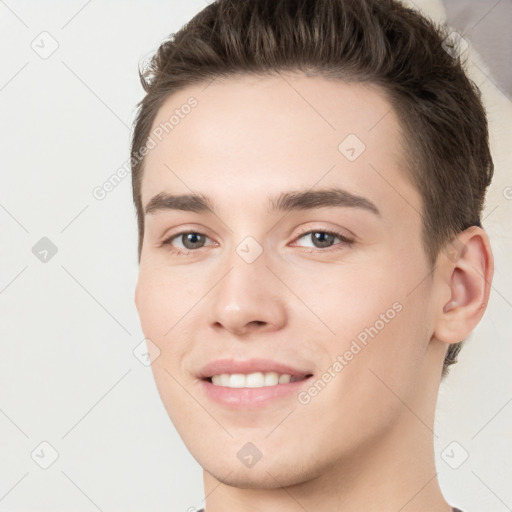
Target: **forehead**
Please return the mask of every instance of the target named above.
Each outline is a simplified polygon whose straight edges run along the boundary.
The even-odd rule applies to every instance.
[[[154,146],[146,157],[141,192],[143,205],[161,191],[185,194],[195,191],[234,205],[239,197],[241,208],[247,198],[273,195],[280,191],[337,185],[370,197],[376,202],[397,202],[398,195],[409,196],[408,202],[419,203],[419,196],[407,178],[408,172],[400,139],[400,125],[393,109],[379,88],[367,84],[345,83],[318,77],[282,73],[271,77],[241,76],[215,79],[211,84],[203,83],[187,87],[168,97],[158,112],[151,130]]]

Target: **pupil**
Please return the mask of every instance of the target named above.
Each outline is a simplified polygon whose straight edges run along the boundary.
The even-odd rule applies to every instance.
[[[323,247],[328,246],[332,241],[333,235],[327,233],[319,232],[315,232],[314,234],[314,238],[316,242],[320,242],[322,248]]]
[[[196,248],[195,245],[198,244],[200,245],[201,242],[200,237],[202,236],[196,233],[189,233],[185,236],[184,241],[184,243],[185,247],[189,248]],[[192,244],[192,247],[187,246],[188,243]]]

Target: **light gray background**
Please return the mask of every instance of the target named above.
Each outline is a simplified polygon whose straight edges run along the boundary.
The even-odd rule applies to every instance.
[[[137,271],[137,235],[129,175],[101,202],[91,194],[126,162],[136,103],[143,97],[136,66],[150,55],[168,34],[175,31],[207,4],[204,0],[136,2],[62,1],[45,2],[0,0],[0,173],[0,511],[20,512],[37,511],[186,511],[203,506],[202,470],[186,449],[162,406],[149,369],[132,354],[143,338],[133,300]],[[487,202],[484,224],[493,245],[496,269],[488,310],[440,391],[435,442],[439,481],[448,500],[467,512],[512,510],[511,471],[512,435],[512,403],[510,319],[512,313],[511,254],[512,175],[510,40],[511,2],[418,1],[414,4],[440,21],[447,19],[468,41],[472,79],[481,87],[489,115],[496,174]],[[59,251],[45,263],[36,258],[31,249],[43,237],[49,238]],[[47,470],[39,466],[51,461],[52,453],[45,440],[59,455]],[[59,45],[48,59],[39,55],[51,49],[52,39]],[[466,452],[470,457],[455,470]]]

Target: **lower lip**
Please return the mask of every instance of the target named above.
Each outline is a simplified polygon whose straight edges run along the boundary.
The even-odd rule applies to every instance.
[[[251,409],[263,407],[272,402],[284,397],[290,397],[298,394],[302,387],[308,385],[312,377],[309,377],[303,380],[284,384],[278,384],[274,386],[267,386],[256,388],[232,388],[224,386],[218,386],[206,380],[201,380],[201,386],[208,398],[222,405],[232,408],[242,408]]]

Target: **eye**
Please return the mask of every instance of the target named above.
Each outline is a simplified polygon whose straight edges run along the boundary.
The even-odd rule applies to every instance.
[[[201,233],[192,231],[192,232],[185,231],[174,235],[162,242],[162,245],[166,245],[170,247],[172,252],[178,255],[188,255],[199,249],[205,247],[205,241],[210,238]],[[329,249],[333,246],[346,244],[350,246],[355,241],[336,231],[324,230],[310,230],[302,233],[296,240],[309,237],[313,244],[309,248],[318,249]],[[340,243],[334,243],[336,239],[340,240]],[[179,242],[181,245],[175,245]],[[306,248],[309,246],[302,246]]]
[[[164,241],[161,245],[166,245],[170,246],[175,253],[180,254],[188,254],[192,252],[197,249],[204,247],[205,240],[210,238],[205,235],[201,233],[195,232],[182,232],[172,236]],[[176,247],[173,243],[174,240],[181,242],[181,246]]]
[[[328,249],[334,245],[340,245],[340,243],[334,244],[335,239],[339,239],[341,242],[350,246],[354,241],[340,233],[334,231],[326,230],[311,230],[301,234],[297,240],[308,237],[312,241],[313,245],[308,247],[319,249]]]

